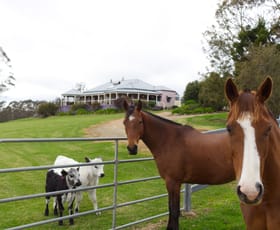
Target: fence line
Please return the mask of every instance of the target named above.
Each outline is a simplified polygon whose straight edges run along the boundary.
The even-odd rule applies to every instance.
[[[76,188],[75,191],[85,191],[93,189],[98,189],[108,187],[114,187],[113,200],[113,205],[95,210],[91,210],[71,215],[66,215],[62,217],[49,219],[19,226],[8,228],[11,230],[23,229],[37,226],[71,218],[75,218],[97,212],[112,210],[112,226],[111,230],[127,228],[127,227],[147,221],[167,215],[168,212],[163,213],[125,224],[120,226],[116,226],[117,214],[117,209],[123,207],[143,202],[157,199],[167,197],[167,193],[122,203],[117,204],[117,194],[118,186],[128,184],[141,182],[160,179],[160,176],[156,176],[124,181],[118,181],[118,168],[119,164],[125,163],[149,161],[153,160],[153,157],[123,160],[119,160],[118,151],[119,141],[126,140],[126,138],[108,137],[103,138],[19,138],[0,139],[0,143],[15,143],[38,142],[58,142],[81,141],[115,141],[115,153],[114,160],[109,161],[105,161],[101,163],[83,163],[59,166],[50,165],[30,167],[10,168],[0,169],[0,173],[10,173],[28,171],[42,170],[54,168],[72,167],[77,166],[104,164],[114,164],[114,176],[113,183],[104,184],[95,186],[90,186],[83,188]],[[208,185],[190,185],[186,184],[185,188],[180,191],[184,194],[184,204],[181,210],[190,211],[191,209],[191,193],[197,191],[206,187]],[[54,195],[74,191],[72,190],[62,190],[64,191],[59,191],[47,193],[43,193],[20,196],[0,199],[0,204],[4,203],[43,197],[47,195]],[[220,133],[220,130],[216,131]]]

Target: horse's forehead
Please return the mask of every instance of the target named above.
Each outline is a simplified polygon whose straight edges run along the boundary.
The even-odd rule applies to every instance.
[[[236,101],[232,104],[232,107],[228,117],[228,122],[240,120],[247,119],[254,123],[257,122],[264,120],[270,119],[271,115],[264,104],[261,104],[258,100],[255,91],[244,91],[239,94],[239,96]]]
[[[245,93],[241,93],[236,103],[236,106],[238,106],[240,114],[241,113],[245,113],[243,112],[250,113],[254,113],[255,109],[255,95],[253,93],[249,92],[243,92]]]
[[[249,115],[251,117],[253,118],[255,113],[255,104],[256,106],[255,99],[255,94],[249,91],[245,91],[245,92],[240,93],[239,97],[236,100],[232,105],[231,110],[229,114],[228,120],[232,121],[242,120],[246,117],[247,119]]]
[[[135,106],[130,106],[127,111],[126,114],[126,119],[130,120],[128,121],[133,121],[135,119],[139,116],[139,114],[136,110]]]

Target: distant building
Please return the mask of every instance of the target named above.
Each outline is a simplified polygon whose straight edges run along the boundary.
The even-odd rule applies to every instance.
[[[112,80],[109,82],[91,89],[83,91],[75,89],[72,89],[62,94],[62,102],[64,106],[78,103],[91,104],[98,103],[102,105],[114,105],[114,101],[122,97],[127,97],[133,100],[140,100],[150,102],[155,102],[156,106],[166,108],[170,108],[175,105],[179,105],[179,96],[177,92],[164,86],[154,86],[147,83],[141,80],[137,79],[128,79],[126,80],[122,79],[121,81],[113,82]]]

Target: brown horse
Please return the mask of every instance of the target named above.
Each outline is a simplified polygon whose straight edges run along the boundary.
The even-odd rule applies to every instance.
[[[142,111],[142,104],[140,100],[137,105],[129,105],[124,101],[124,107],[126,111],[124,122],[125,129],[128,139],[128,150],[130,154],[137,154],[137,144],[141,138],[153,155],[160,175],[165,181],[169,199],[169,219],[167,229],[177,230],[179,227],[178,219],[180,214],[180,188],[182,183],[213,184],[223,184],[231,181],[235,179],[231,156],[231,150],[229,136],[227,132],[212,134],[203,134],[189,126],[185,126],[152,114],[147,112]]]
[[[271,113],[264,104],[266,100],[270,97],[272,90],[272,79],[268,76],[255,92],[246,90],[239,93],[236,86],[230,78],[225,84],[225,92],[230,104],[230,110],[227,122],[227,127],[231,140],[233,157],[233,161],[236,177],[238,181],[237,189],[237,193],[241,203],[241,207],[247,228],[257,230],[280,229],[280,141],[280,132],[277,121],[273,117]]]

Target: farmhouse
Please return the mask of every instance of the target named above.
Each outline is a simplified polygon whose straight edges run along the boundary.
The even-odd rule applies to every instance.
[[[170,108],[175,105],[179,105],[179,96],[177,92],[164,86],[154,86],[141,80],[137,79],[123,79],[117,82],[111,81],[91,89],[83,91],[76,89],[72,89],[62,94],[62,102],[64,106],[78,103],[91,104],[98,103],[102,105],[114,105],[114,101],[122,97],[127,97],[133,100],[140,100],[150,102],[154,102],[156,106],[164,108]]]

